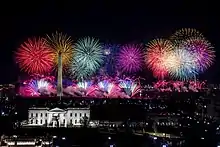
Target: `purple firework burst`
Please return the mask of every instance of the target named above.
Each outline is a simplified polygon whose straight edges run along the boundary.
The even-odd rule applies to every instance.
[[[191,38],[185,41],[181,44],[182,46],[183,47],[191,52],[195,57],[196,63],[197,63],[196,65],[199,70],[199,72],[203,72],[204,71],[213,64],[213,63],[215,59],[215,50],[214,52],[213,47],[210,42],[203,38],[202,38],[196,37],[198,38]]]
[[[123,72],[132,73],[140,71],[142,69],[143,61],[143,55],[142,51],[143,47],[140,45],[126,45],[122,46],[122,47],[118,57],[118,66],[122,71]]]

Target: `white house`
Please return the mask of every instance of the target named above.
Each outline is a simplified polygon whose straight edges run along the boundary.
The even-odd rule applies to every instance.
[[[28,112],[28,120],[26,124],[23,126],[37,126],[56,127],[73,127],[82,125],[80,120],[84,119],[86,116],[89,120],[90,118],[90,109],[88,108],[70,108],[64,109],[56,108],[52,109],[46,108],[30,108]]]

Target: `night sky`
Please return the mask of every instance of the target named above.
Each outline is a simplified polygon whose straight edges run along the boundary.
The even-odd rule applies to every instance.
[[[64,0],[57,3],[48,0],[42,1],[28,1],[30,2],[21,1],[15,2],[9,0],[5,2],[2,1],[0,5],[0,27],[0,38],[0,62],[1,69],[0,72],[0,83],[15,83],[19,75],[18,67],[15,64],[13,55],[15,50],[29,37],[38,36],[43,36],[46,34],[50,34],[56,30],[64,32],[71,36],[74,40],[80,37],[89,36],[97,37],[102,41],[107,42],[120,43],[139,42],[146,43],[152,39],[159,37],[168,37],[177,29],[188,27],[195,28],[204,34],[207,38],[214,46],[216,51],[217,59],[214,66],[213,66],[204,74],[200,75],[200,78],[207,79],[211,82],[218,82],[220,73],[219,66],[219,57],[220,53],[218,49],[220,45],[219,41],[220,37],[218,10],[219,12],[218,4],[211,1],[196,1],[187,3],[180,0],[175,0],[179,3],[175,3],[170,1],[160,1],[154,0],[150,2],[130,1],[113,2],[113,1],[106,2],[90,1],[82,1],[76,3],[72,3]]]

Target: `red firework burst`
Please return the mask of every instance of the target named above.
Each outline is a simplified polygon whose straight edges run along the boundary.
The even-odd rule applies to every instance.
[[[32,38],[34,39],[29,39],[21,45],[16,53],[16,58],[15,56],[16,61],[21,69],[22,70],[31,74],[41,74],[48,73],[52,68],[54,64],[53,59],[53,53],[51,49],[47,46],[45,40],[42,38],[38,38],[40,39]]]

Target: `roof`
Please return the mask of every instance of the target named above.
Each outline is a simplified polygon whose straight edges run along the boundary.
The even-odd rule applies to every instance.
[[[67,110],[90,110],[90,108],[86,107],[84,108],[67,108]]]
[[[31,107],[33,108],[29,108],[29,110],[49,110],[49,108],[45,107],[46,108],[38,107]]]
[[[29,110],[44,110],[50,112],[66,112],[67,109],[67,111],[70,110],[90,110],[90,109],[86,107],[87,108],[72,108],[62,109],[57,107],[52,109],[46,108],[47,107],[43,108],[31,107],[33,108],[29,108]]]
[[[57,107],[48,111],[51,112],[64,112],[66,111]]]

